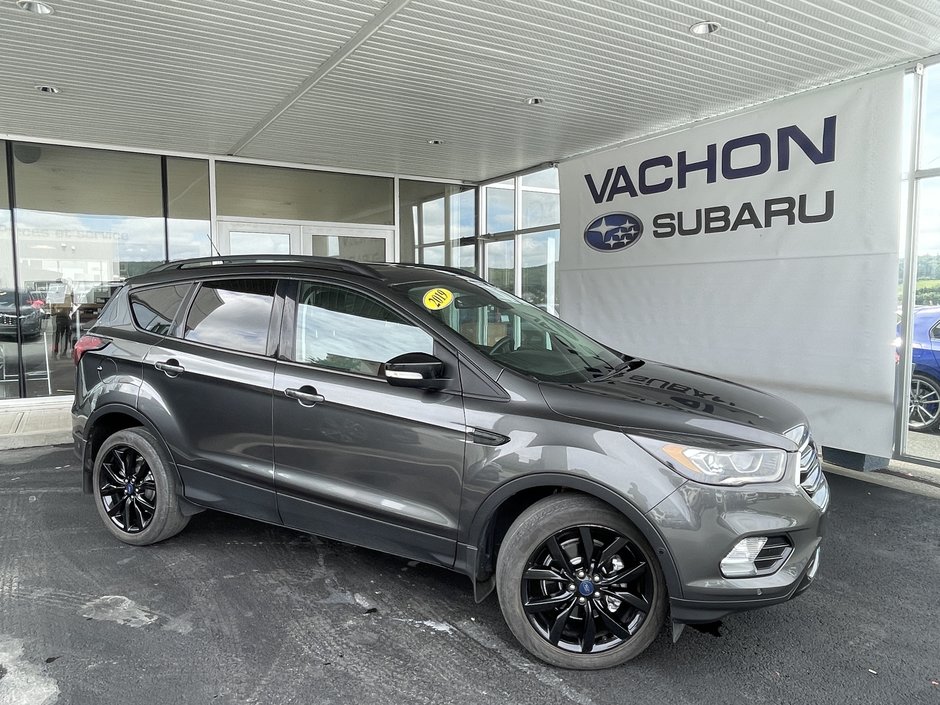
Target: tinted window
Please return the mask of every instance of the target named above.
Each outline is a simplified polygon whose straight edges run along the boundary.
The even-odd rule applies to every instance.
[[[310,283],[301,285],[297,314],[295,360],[358,374],[377,375],[381,364],[399,355],[412,352],[433,353],[433,340],[429,334],[408,322],[388,307],[358,293],[336,286]]]
[[[203,283],[188,314],[184,337],[189,340],[250,353],[265,353],[267,337],[276,284],[274,280],[245,279]]]
[[[189,285],[174,285],[155,288],[131,293],[130,298],[133,316],[138,326],[151,332],[161,335],[168,334],[170,326],[182,302],[189,290]]]
[[[490,284],[455,277],[443,287],[432,283],[418,285],[411,283],[396,286],[431,315],[450,327],[482,352],[501,365],[545,381],[568,383],[578,383],[603,379],[634,360],[614,352],[539,308],[513,296]],[[451,294],[450,301],[441,308],[429,308],[424,302],[427,295],[445,289]]]

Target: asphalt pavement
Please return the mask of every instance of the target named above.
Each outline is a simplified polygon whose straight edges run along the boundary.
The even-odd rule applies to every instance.
[[[940,501],[830,474],[833,498],[828,532],[816,585],[791,603],[728,618],[716,634],[688,629],[675,645],[665,632],[643,656],[627,665],[602,672],[565,672],[535,661],[514,642],[493,599],[475,605],[468,580],[447,571],[211,511],[195,516],[183,534],[155,547],[135,548],[116,542],[101,525],[90,498],[79,493],[79,471],[68,447],[6,451],[0,454],[0,705],[91,705],[105,702],[314,704],[343,703],[579,704],[848,703],[905,704],[940,702]]]

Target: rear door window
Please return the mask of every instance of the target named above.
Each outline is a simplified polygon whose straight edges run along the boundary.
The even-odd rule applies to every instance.
[[[202,284],[189,311],[184,333],[184,339],[241,352],[265,354],[269,327],[273,307],[276,284],[275,279],[233,279],[229,280],[206,282]]]
[[[190,290],[190,284],[157,287],[130,293],[130,300],[132,312],[135,321],[140,328],[159,335],[167,335],[181,304]]]

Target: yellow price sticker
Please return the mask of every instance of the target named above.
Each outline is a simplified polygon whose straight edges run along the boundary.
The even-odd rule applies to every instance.
[[[440,310],[450,305],[454,299],[454,295],[450,290],[443,288],[436,288],[426,292],[423,298],[423,303],[426,308],[433,311]]]

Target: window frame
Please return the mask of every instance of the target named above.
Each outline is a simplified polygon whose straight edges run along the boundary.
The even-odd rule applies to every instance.
[[[523,227],[522,196],[523,192],[522,179],[529,175],[558,167],[548,167],[542,166],[507,176],[498,177],[479,184],[477,208],[478,245],[476,253],[477,270],[488,282],[495,283],[485,278],[489,268],[486,244],[507,241],[513,241],[513,292],[508,292],[523,299],[522,267],[522,236],[558,230],[559,234],[559,247],[561,236],[560,209],[558,222],[531,227]],[[513,229],[489,233],[486,229],[487,221],[487,188],[511,190],[502,184],[512,179],[514,196]],[[557,193],[560,206],[560,182],[557,190],[544,187],[526,186],[524,190],[528,192]],[[548,314],[559,316],[560,304],[556,293],[556,300],[548,303]]]
[[[191,281],[192,287],[173,324],[164,338],[171,338],[183,343],[250,357],[273,358],[277,353],[277,348],[279,344],[278,333],[283,312],[283,295],[279,296],[283,284],[280,276],[268,274],[241,274],[235,275],[229,274],[207,277]],[[199,292],[206,283],[245,280],[269,280],[275,283],[271,312],[269,318],[264,352],[259,352],[241,350],[190,339],[185,337],[185,327]]]
[[[416,264],[426,264],[425,252],[432,249],[443,248],[443,264],[434,266],[446,266],[465,269],[454,261],[454,251],[460,247],[473,246],[474,261],[472,268],[463,270],[475,273],[480,271],[480,253],[476,243],[476,234],[480,229],[480,215],[477,209],[477,196],[476,189],[469,187],[463,188],[457,187],[453,193],[447,193],[448,187],[458,185],[446,182],[439,183],[444,189],[443,195],[431,197],[411,204],[413,211],[410,215],[414,218],[415,228],[413,250],[412,256]],[[466,194],[473,199],[474,221],[473,234],[458,238],[453,238],[453,202]],[[443,218],[443,239],[439,241],[425,242],[425,206],[438,200],[442,200]]]
[[[280,347],[277,357],[277,361],[323,373],[343,375],[389,384],[381,375],[371,375],[319,365],[294,359],[296,352],[296,334],[299,311],[299,296],[301,285],[313,283],[339,287],[362,296],[389,309],[405,320],[430,336],[434,350],[432,354],[447,363],[447,358],[459,359],[461,355],[458,347],[445,340],[433,327],[423,320],[400,301],[374,289],[362,286],[355,282],[323,275],[298,275],[285,279],[285,295],[279,335]],[[452,390],[440,390],[446,392]]]
[[[181,314],[184,310],[188,311],[192,299],[193,291],[196,282],[189,281],[175,282],[168,282],[129,288],[127,295],[127,306],[133,327],[138,331],[163,338],[168,337],[175,337],[174,333],[179,325]],[[157,333],[142,326],[137,319],[134,310],[134,302],[133,297],[137,294],[168,287],[186,287],[187,291],[181,299],[173,318],[170,322],[166,333]]]

